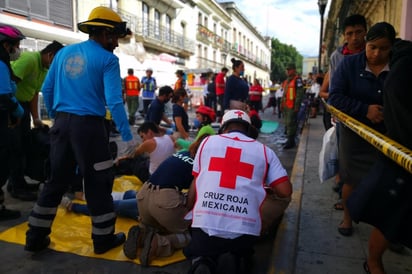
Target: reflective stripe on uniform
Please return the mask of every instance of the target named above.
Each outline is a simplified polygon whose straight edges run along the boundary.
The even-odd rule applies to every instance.
[[[109,212],[111,213],[108,213],[96,216],[91,216],[92,220],[92,222],[97,224],[112,220],[113,219],[117,216],[116,215],[114,212]]]
[[[113,160],[109,160],[100,162],[94,164],[93,166],[96,171],[99,171],[111,168],[113,165]]]
[[[33,226],[45,228],[50,228],[52,224],[53,220],[41,219],[37,217],[31,216],[30,215],[28,221],[31,226]]]
[[[40,206],[37,204],[36,203],[33,209],[33,212],[37,214],[44,215],[55,215],[57,211],[57,207],[48,207]]]
[[[92,234],[97,235],[107,235],[113,233],[113,232],[115,228],[114,226],[116,215],[114,212],[109,212],[111,213],[108,213],[96,216],[91,216],[92,222]],[[106,222],[110,223],[108,224],[110,225],[106,226]]]
[[[105,235],[112,234],[114,230],[114,225],[111,225],[111,226],[103,228],[98,228],[94,226],[92,226],[92,234],[97,235]]]

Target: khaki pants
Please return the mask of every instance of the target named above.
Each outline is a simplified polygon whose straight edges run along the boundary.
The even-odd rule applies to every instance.
[[[178,189],[166,188],[161,189],[157,186],[151,184],[147,182],[142,186],[137,195],[137,201],[139,210],[140,220],[143,227],[147,225],[158,229],[160,233],[156,233],[155,238],[157,244],[156,257],[165,257],[173,255],[174,250],[182,248],[188,244],[190,240],[190,235],[188,231],[188,228],[191,222],[190,220],[183,220],[188,211],[185,206],[185,197]]]
[[[272,193],[268,193],[262,205],[261,210],[262,225],[261,236],[268,234],[270,229],[275,222],[279,220],[288,206],[291,200],[291,197],[283,198],[279,198],[276,194]]]

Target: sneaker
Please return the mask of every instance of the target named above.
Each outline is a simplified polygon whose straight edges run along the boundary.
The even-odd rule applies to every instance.
[[[26,238],[26,243],[24,249],[25,250],[31,252],[39,252],[45,249],[49,246],[50,242],[50,238],[51,237],[47,236],[46,237],[39,241],[40,240],[27,240]]]
[[[206,257],[198,257],[192,261],[192,265],[188,273],[191,274],[210,274],[215,273],[216,266],[216,262],[210,258]]]
[[[61,201],[60,206],[68,211],[72,211],[71,210],[73,202],[72,201],[69,197],[65,196],[63,196]]]
[[[150,258],[153,257],[155,250],[154,250],[157,246],[157,242],[154,238],[156,231],[156,229],[152,227],[148,226],[146,226],[144,239],[143,246],[140,257],[140,262],[142,266],[148,266]]]
[[[130,259],[136,259],[137,257],[137,252],[140,240],[142,237],[142,232],[139,226],[135,225],[136,226],[133,226],[129,229],[126,241],[123,247],[124,254]]]
[[[19,218],[21,215],[20,211],[7,209],[4,205],[0,205],[0,221],[10,220]]]
[[[122,232],[112,235],[114,237],[110,240],[112,241],[106,241],[98,243],[94,242],[94,253],[97,254],[101,254],[105,253],[111,249],[115,248],[115,247],[119,246],[125,242],[126,238],[125,234]]]
[[[283,149],[290,149],[295,147],[296,146],[295,141],[292,141],[288,140],[283,147]]]
[[[33,201],[37,200],[37,193],[35,193],[28,191],[24,189],[20,189],[12,188],[10,192],[10,194],[13,198],[18,199],[24,201]]]

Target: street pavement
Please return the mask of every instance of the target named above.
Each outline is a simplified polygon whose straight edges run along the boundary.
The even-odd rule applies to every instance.
[[[336,211],[333,207],[338,195],[332,191],[333,179],[320,184],[318,177],[318,157],[324,132],[322,119],[319,115],[316,119],[310,119],[299,137],[299,147],[289,150],[282,150],[282,144],[285,140],[283,134],[284,128],[282,119],[278,130],[273,134],[266,134],[260,135],[259,140],[270,146],[277,154],[282,163],[290,175],[294,188],[293,199],[282,220],[276,233],[261,240],[256,248],[254,274],[266,273],[315,274],[334,273],[332,274],[364,273],[362,265],[367,253],[367,242],[370,226],[363,224],[354,224],[354,233],[352,237],[343,237],[337,231],[337,226],[341,219],[342,211]],[[32,254],[24,251],[23,246],[0,241],[1,256],[0,273],[28,273],[32,274],[41,273],[57,273],[61,274],[72,273],[86,274],[108,273],[181,274],[186,273],[190,266],[190,261],[185,261],[162,267],[142,267],[132,262],[119,262],[86,257],[49,250],[36,254]],[[387,273],[394,274],[412,273],[411,250],[407,249],[401,255],[390,251],[385,254],[384,261]],[[0,223],[0,232],[26,221],[34,202],[22,202],[6,195],[6,204],[11,208],[22,210],[23,216],[19,219]],[[278,120],[276,116],[272,115],[270,109],[260,115],[264,119]],[[188,115],[193,118],[195,114],[191,110]],[[231,265],[228,258],[227,268]],[[132,131],[136,136],[136,127]]]

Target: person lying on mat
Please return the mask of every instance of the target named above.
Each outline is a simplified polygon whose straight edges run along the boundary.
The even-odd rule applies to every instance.
[[[138,216],[139,214],[137,205],[136,196],[137,192],[134,190],[129,190],[124,192],[112,192],[114,211],[118,216],[129,218],[136,220],[138,220]],[[90,213],[87,204],[83,203],[79,203],[74,201],[67,196],[63,196],[62,200],[60,205],[68,211],[81,214],[88,215],[89,217]],[[84,200],[83,196],[81,192],[77,192],[75,198],[77,199]]]

